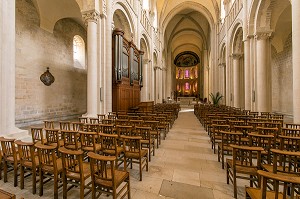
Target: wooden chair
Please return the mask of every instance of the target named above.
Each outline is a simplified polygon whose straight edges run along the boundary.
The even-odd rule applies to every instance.
[[[115,167],[118,168],[123,162],[124,164],[124,151],[123,147],[119,146],[118,145],[118,135],[114,134],[111,134],[99,133],[100,138],[101,150],[104,156],[105,155],[114,156],[117,158],[115,162]]]
[[[300,129],[300,124],[291,123],[287,123],[285,124],[286,126],[284,127],[289,128]]]
[[[299,165],[300,159],[300,152],[287,151],[278,149],[271,149],[271,151],[273,155],[273,160],[272,164],[264,164],[262,165],[264,169],[270,172],[277,173],[281,173],[287,176],[296,176],[300,177],[299,173],[300,171],[300,163]]]
[[[44,123],[44,128],[50,129],[54,129],[54,121],[49,120],[45,120]]]
[[[100,124],[96,123],[94,124],[85,124],[86,129],[85,130],[85,131],[90,132],[94,132],[99,133],[101,130]]]
[[[261,179],[261,182],[259,188],[246,187],[245,189],[246,193],[246,199],[276,199],[280,198],[282,199],[286,199],[290,198],[291,199],[297,198],[300,196],[296,196],[294,191],[296,186],[300,186],[300,177],[292,177],[280,174],[281,173],[272,173],[260,170],[257,171],[257,172]],[[267,182],[271,180],[272,180],[276,186],[274,187],[274,191],[272,191],[268,190]],[[283,184],[283,188],[278,187],[281,184]],[[280,192],[281,189],[284,192]]]
[[[169,125],[170,125],[168,121],[167,123],[166,117],[161,117],[161,116],[159,117],[155,117],[155,120],[159,121],[158,126],[158,130],[164,133],[164,139],[165,139],[167,134],[169,131]]]
[[[63,146],[64,142],[62,138],[61,139],[60,130],[58,129],[45,129],[46,135],[46,143],[44,144],[56,146],[58,148],[62,146]]]
[[[221,137],[221,141],[222,142],[218,143],[218,162],[222,161],[222,169],[224,169],[225,162],[224,160],[224,156],[232,154],[232,148],[230,145],[234,144],[237,145],[241,145],[241,139],[243,135],[243,133],[239,132],[234,132],[220,131]]]
[[[88,117],[78,117],[78,121],[82,123],[87,124],[88,122]]]
[[[216,144],[217,144],[221,142],[221,133],[219,132],[224,131],[228,131],[226,132],[230,131],[230,126],[228,125],[223,125],[213,124],[212,126],[212,130],[210,134],[211,147],[212,147],[214,154],[215,152]]]
[[[156,144],[158,149],[159,147],[159,146],[161,143],[161,133],[158,129],[159,121],[152,120],[150,121],[144,121],[143,126],[151,127],[151,131],[150,132],[152,137],[157,140]]]
[[[128,119],[116,119],[115,123],[116,127],[117,125],[121,125],[125,126],[130,125],[130,123]]]
[[[54,199],[58,199],[58,184],[60,180],[59,177],[61,174],[63,170],[62,163],[62,159],[57,157],[57,150],[56,152],[57,147],[53,145],[44,145],[36,142],[35,146],[38,150],[39,164],[40,187],[39,194],[41,197],[43,194],[43,187],[47,180],[44,182],[45,177],[53,179],[54,183]]]
[[[124,154],[125,152],[124,167],[126,171],[128,164],[126,163],[130,164],[130,165],[132,169],[132,163],[136,163],[139,165],[139,169],[140,181],[142,181],[142,171],[145,167],[147,172],[148,170],[148,150],[144,149],[142,149],[141,142],[142,137],[136,136],[121,136],[121,137],[123,140]]]
[[[234,187],[234,198],[237,198],[237,178],[246,179],[250,180],[250,186],[253,187],[254,181],[258,181],[257,170],[261,169],[261,153],[264,149],[261,147],[241,146],[235,145],[231,145],[233,151],[233,155],[232,159],[226,159],[226,165],[227,183],[228,185],[231,181]]]
[[[77,131],[65,130],[61,130],[61,135],[64,143],[63,146],[68,149],[73,150],[77,150],[81,148],[80,137],[78,132]]]
[[[280,146],[279,144],[279,149],[289,151],[300,151],[300,137],[291,136],[279,135],[279,140]]]
[[[20,156],[20,188],[23,189],[24,189],[24,177],[25,171],[28,171],[32,176],[32,193],[35,194],[36,192],[36,183],[37,181],[36,176],[36,172],[39,166],[39,163],[38,156],[36,156],[34,144],[33,142],[23,142],[20,140],[16,140],[15,143],[17,144],[19,156]]]
[[[35,143],[39,142],[43,144],[46,142],[45,137],[44,139],[44,134],[43,127],[31,127],[32,142],[33,141]]]
[[[15,139],[7,139],[3,137],[0,137],[1,146],[3,155],[3,168],[4,178],[4,182],[7,182],[7,177],[8,167],[12,167],[14,172],[14,186],[15,188],[18,184],[18,169],[20,161],[20,157],[19,154],[16,149],[15,142],[14,144]]]
[[[114,120],[112,119],[102,119],[102,124],[109,124],[114,125]]]
[[[100,192],[100,194],[104,193],[105,194],[112,195],[113,199],[119,198],[124,198],[127,194],[127,198],[131,198],[130,191],[130,176],[128,171],[119,170],[114,167],[116,159],[116,157],[112,156],[105,156],[101,155],[91,152],[87,154],[90,160],[91,175],[92,189],[92,199],[96,199],[96,192]]]
[[[252,146],[261,147],[265,150],[261,152],[261,156],[262,162],[264,162],[266,164],[270,164],[272,159],[271,160],[271,155],[270,151],[271,149],[276,147],[276,143],[274,141],[274,136],[272,135],[265,135],[254,133],[250,133],[249,136],[249,146]]]
[[[84,152],[81,150],[73,151],[75,150],[70,150],[64,147],[59,148],[62,158],[63,173],[62,171],[63,187],[63,198],[66,199],[67,197],[67,192],[74,186],[79,186],[80,188],[80,199],[82,199],[88,194],[91,192],[91,188],[89,185],[91,185],[91,182],[87,183],[86,182],[87,179],[91,176],[90,165],[88,162],[84,162],[83,159]],[[86,188],[90,189],[88,192],[84,193],[85,188]],[[68,184],[71,184],[71,187],[68,188]]]
[[[99,135],[95,132],[86,132],[80,131],[79,134],[80,134],[81,148],[84,152],[93,152],[98,153],[101,149],[101,145],[97,143],[96,142],[96,137]]]
[[[117,125],[116,127],[116,131],[119,137],[122,135],[129,136],[131,136],[131,133],[133,129],[133,127],[129,125],[130,126],[121,125]]]
[[[89,118],[90,123],[93,124],[99,124],[99,118],[98,117],[96,118]]]
[[[147,148],[149,156],[149,163],[151,160],[151,153],[152,153],[154,157],[155,153],[155,140],[151,135],[151,127],[139,127],[137,126],[134,131],[133,130],[132,136],[140,136],[142,138],[141,141],[142,148]]]
[[[71,123],[72,125],[72,130],[75,131],[79,132],[80,131],[84,131],[84,123],[78,122],[73,122]]]
[[[59,122],[60,128],[60,130],[71,130],[71,122],[69,121],[61,121]]]
[[[281,131],[281,135],[286,136],[300,137],[300,128],[282,128]]]
[[[108,134],[114,134],[115,133],[114,130],[115,132],[114,125],[112,124],[101,124],[100,127],[100,132]]]
[[[97,114],[98,120],[99,118],[99,123],[102,123],[102,120],[106,118],[104,117],[107,115],[103,114]]]

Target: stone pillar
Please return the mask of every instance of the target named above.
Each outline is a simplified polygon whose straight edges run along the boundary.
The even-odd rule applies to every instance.
[[[292,2],[292,32],[293,62],[293,107],[294,123],[300,123],[300,72],[300,59],[299,55],[300,47],[300,37],[299,39],[300,31],[299,19],[300,15],[300,1],[294,0]]]
[[[256,57],[255,50],[255,42],[253,34],[248,36],[249,42],[249,54],[250,58],[249,58],[250,76],[250,88],[251,92],[250,97],[251,95],[251,101],[250,103],[251,107],[251,111],[256,111],[255,100],[255,76],[256,78],[255,73],[255,55]]]
[[[96,11],[92,11],[90,12],[85,12],[83,13],[83,17],[87,26],[87,55],[88,53],[87,60],[87,111],[86,116],[93,117],[97,116],[97,95],[98,91],[97,84],[97,44],[96,46],[97,40],[97,23],[100,17],[99,13],[95,12]]]
[[[204,75],[204,98],[208,98],[206,99],[209,100],[209,91],[210,93],[209,86],[210,88],[209,84],[210,80],[209,79],[209,69],[210,71],[208,60],[208,54],[207,50],[204,50],[203,52],[203,56],[204,60],[203,58]]]
[[[271,33],[269,32],[265,32],[267,33],[258,33],[256,34],[257,54],[257,71],[256,75],[257,79],[257,86],[256,99],[257,111],[261,112],[265,112],[272,111],[271,85],[270,67],[270,63],[269,59],[270,55],[269,48],[270,43],[269,40]]]
[[[234,107],[240,108],[241,106],[240,100],[241,98],[240,94],[241,94],[240,90],[241,92],[240,84],[241,86],[240,75],[240,59],[242,55],[240,54],[232,54],[233,62],[233,80],[234,92],[233,99],[234,103]]]
[[[251,79],[250,62],[250,43],[249,39],[245,39],[247,40],[244,40],[244,77],[245,95],[245,110],[251,110]]]
[[[4,135],[11,134],[11,136],[20,136],[15,133],[26,134],[27,131],[21,130],[15,127],[15,0],[2,0],[0,3],[0,72],[0,90],[1,94],[0,99],[0,135]]]
[[[150,79],[149,75],[149,71],[148,73],[149,68],[148,63],[149,65],[149,59],[143,59],[143,87],[141,91],[141,94],[142,98],[141,96],[142,101],[149,101],[149,77]]]

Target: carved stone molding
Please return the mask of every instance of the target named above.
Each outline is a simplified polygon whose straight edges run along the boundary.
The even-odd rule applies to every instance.
[[[86,12],[84,12],[83,11],[82,16],[85,22],[86,27],[88,24],[88,22],[93,22],[98,23],[99,17],[100,19],[100,14],[96,11],[90,11]]]
[[[243,55],[243,54],[238,53],[234,53],[230,55],[232,56],[231,57],[234,59],[239,59],[244,56]]]
[[[272,37],[272,31],[268,31],[264,32],[256,32],[254,37],[256,38],[254,39],[260,40],[264,40],[268,39]]]

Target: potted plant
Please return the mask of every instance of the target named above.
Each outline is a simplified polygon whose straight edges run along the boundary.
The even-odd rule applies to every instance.
[[[217,92],[215,95],[212,93],[211,92],[210,96],[214,105],[217,106],[218,106],[220,101],[223,97],[224,96],[219,93],[221,92]]]

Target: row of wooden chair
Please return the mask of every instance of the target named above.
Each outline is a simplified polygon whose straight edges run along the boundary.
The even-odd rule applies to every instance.
[[[231,182],[234,186],[234,197],[237,198],[237,178],[249,179],[250,183],[250,188],[246,188],[246,198],[266,198],[267,195],[271,198],[281,196],[286,197],[288,185],[292,187],[292,191],[289,191],[290,198],[294,198],[294,190],[298,190],[300,186],[300,175],[299,171],[300,153],[299,151],[300,145],[299,129],[297,129],[300,125],[294,124],[286,124],[286,128],[283,127],[283,117],[274,119],[271,113],[261,113],[262,118],[256,117],[245,117],[249,112],[222,107],[221,110],[215,107],[210,110],[206,107],[196,108],[195,113],[198,117],[207,127],[208,132],[211,137],[212,147],[215,152],[215,145],[218,145],[218,160],[222,162],[222,168],[224,168],[224,155],[232,155],[232,159],[227,159],[226,163],[227,183]],[[279,181],[283,181],[285,184],[283,194],[278,191]],[[273,192],[267,191],[267,187],[273,187]],[[272,179],[273,183],[267,183],[267,179]],[[258,126],[251,125],[251,122],[261,125]],[[287,181],[286,176],[290,176],[290,181]],[[274,123],[279,126],[268,126]],[[231,110],[234,114],[229,117]],[[259,188],[252,188],[254,184]],[[221,116],[215,118],[212,116]],[[262,169],[266,171],[258,171]],[[205,114],[201,113],[202,110]]]

